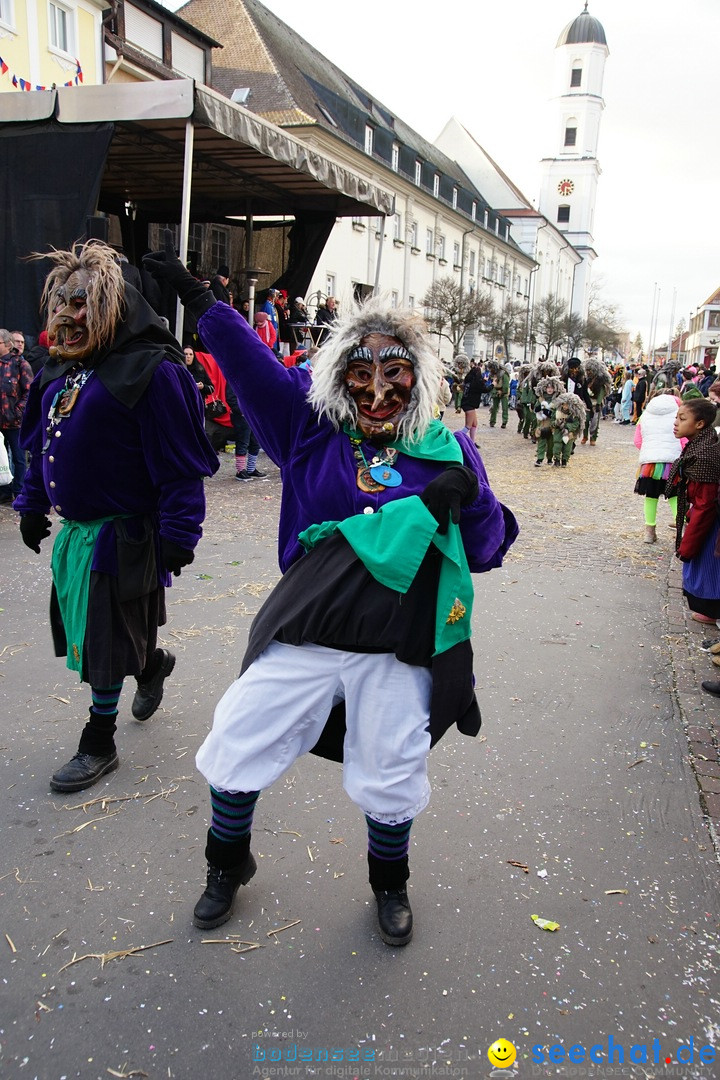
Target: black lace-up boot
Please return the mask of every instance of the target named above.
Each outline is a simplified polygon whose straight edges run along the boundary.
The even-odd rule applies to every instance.
[[[382,860],[368,853],[369,879],[376,901],[380,936],[385,943],[392,946],[403,946],[409,943],[413,934],[413,915],[405,886],[409,876],[408,857],[397,860]]]
[[[205,854],[208,862],[206,887],[194,909],[193,920],[194,925],[203,929],[210,929],[221,925],[231,918],[235,896],[239,887],[248,883],[255,874],[257,867],[254,857],[250,851],[250,834],[237,841],[225,842],[219,839],[209,830]]]

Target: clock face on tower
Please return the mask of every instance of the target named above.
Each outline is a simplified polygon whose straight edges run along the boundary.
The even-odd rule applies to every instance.
[[[558,193],[562,196],[566,197],[572,194],[574,190],[574,182],[569,179],[562,179],[558,185]]]

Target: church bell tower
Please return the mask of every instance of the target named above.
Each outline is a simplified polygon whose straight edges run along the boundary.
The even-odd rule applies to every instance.
[[[560,230],[583,259],[576,269],[573,289],[572,310],[583,318],[587,317],[591,268],[596,257],[593,236],[595,206],[598,182],[601,172],[597,156],[600,122],[605,105],[602,95],[605,62],[609,53],[604,29],[598,19],[588,13],[588,0],[585,0],[584,9],[561,33],[556,45],[552,109],[555,156],[542,159],[542,174],[539,210]]]

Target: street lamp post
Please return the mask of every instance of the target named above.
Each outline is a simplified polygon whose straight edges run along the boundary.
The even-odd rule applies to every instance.
[[[270,272],[257,268],[249,267],[244,270],[248,291],[248,297],[249,307],[248,316],[250,325],[253,325],[254,314],[255,294],[256,286],[260,275],[269,273]]]

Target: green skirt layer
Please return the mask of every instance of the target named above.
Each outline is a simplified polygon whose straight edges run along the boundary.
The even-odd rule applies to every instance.
[[[95,547],[100,530],[105,523],[114,520],[112,516],[83,522],[61,519],[62,528],[54,543],[51,562],[52,574],[67,642],[67,668],[78,671],[83,680],[82,658],[86,631],[90,578]]]

